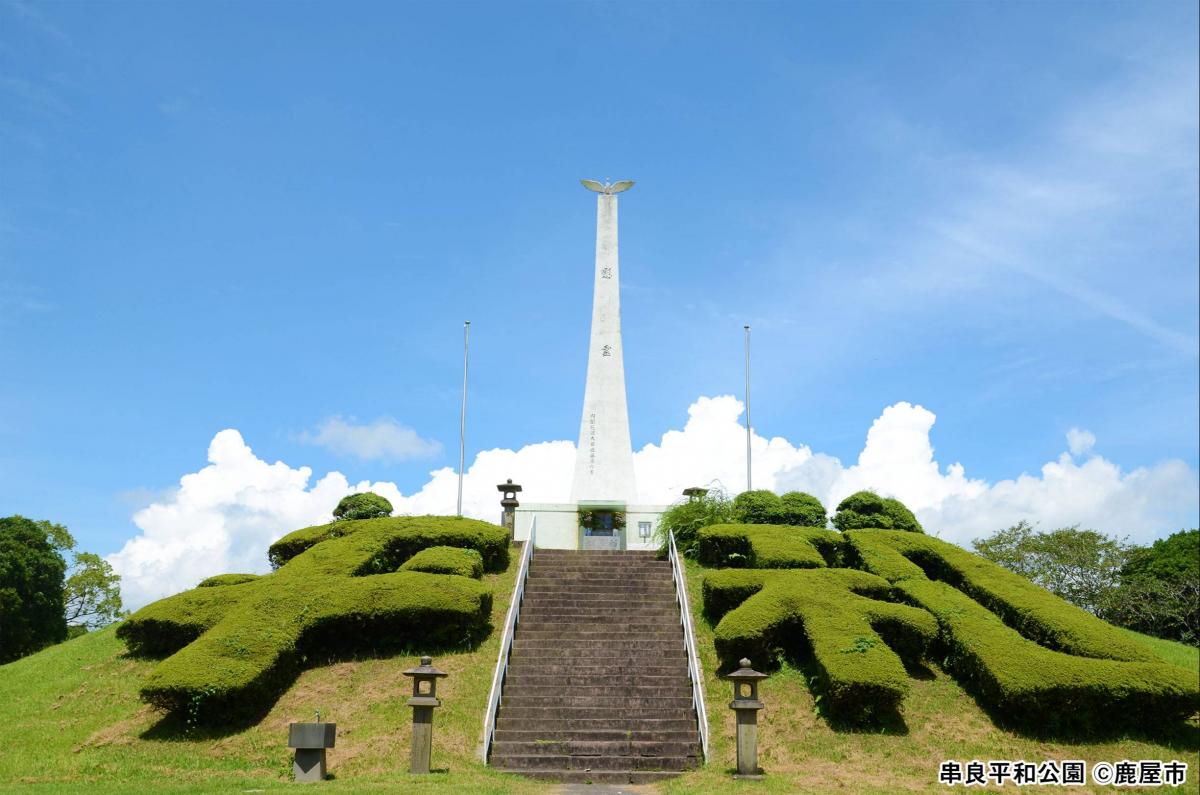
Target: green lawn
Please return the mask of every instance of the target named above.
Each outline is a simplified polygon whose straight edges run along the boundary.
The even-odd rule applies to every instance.
[[[434,663],[451,674],[438,685],[445,706],[435,712],[434,767],[443,771],[424,778],[407,774],[410,712],[404,703],[411,685],[400,671],[417,664],[417,655],[338,662],[306,671],[258,726],[230,735],[181,737],[162,732],[157,716],[136,697],[141,678],[154,663],[129,659],[111,629],[76,639],[0,669],[0,791],[118,793],[271,791],[290,787],[290,753],[286,747],[287,723],[311,718],[316,710],[339,725],[337,747],[330,752],[331,791],[502,793],[547,792],[550,786],[492,772],[477,760],[482,718],[499,641],[498,630],[476,651],[438,654]],[[966,759],[1182,759],[1192,764],[1185,792],[1200,792],[1196,779],[1198,729],[1168,744],[1139,738],[1080,744],[1036,740],[999,730],[953,680],[934,669],[930,678],[916,679],[905,707],[907,734],[834,732],[814,711],[815,704],[801,672],[786,666],[765,682],[761,690],[767,707],[760,715],[761,763],[769,775],[762,782],[733,782],[733,715],[727,707],[731,688],[716,677],[711,627],[697,615],[712,740],[710,765],[659,788],[663,793],[946,792],[935,780],[938,763],[945,758]],[[508,572],[484,578],[495,589],[494,626],[500,628],[509,602],[517,556]],[[1198,670],[1197,649],[1136,635],[1170,661]],[[699,608],[701,568],[688,565],[692,606]]]

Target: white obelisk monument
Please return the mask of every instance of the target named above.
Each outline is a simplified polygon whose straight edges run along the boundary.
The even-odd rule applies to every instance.
[[[618,194],[632,187],[633,181],[602,184],[591,180],[581,180],[585,187],[598,193],[593,307],[586,384],[571,501],[579,505],[596,504],[626,505],[638,501],[634,475],[624,373],[620,313],[618,238]]]
[[[634,475],[624,370],[620,312],[617,195],[633,186],[632,180],[609,183],[581,180],[584,186],[598,194],[593,303],[587,373],[580,430],[570,503],[522,503],[514,512],[514,540],[533,540],[537,548],[588,550],[648,550],[660,547],[655,531],[666,505],[640,504]]]

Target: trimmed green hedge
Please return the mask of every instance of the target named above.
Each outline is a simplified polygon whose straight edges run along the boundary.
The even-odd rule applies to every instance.
[[[401,571],[417,571],[431,573],[456,575],[480,579],[484,572],[482,556],[477,550],[446,546],[437,546],[423,549],[399,567]]]
[[[698,558],[703,565],[713,567],[760,568],[820,568],[837,559],[842,536],[836,532],[820,528],[777,525],[721,524],[701,528],[699,532]]]
[[[200,582],[197,587],[215,587],[240,584],[252,581],[258,579],[261,575],[245,573],[230,573],[226,574],[216,575],[205,579]]]
[[[870,491],[859,491],[847,497],[838,505],[832,520],[833,525],[842,532],[854,529],[892,529],[923,533],[923,529],[910,510],[895,498],[884,498]]]
[[[393,510],[392,504],[385,498],[373,492],[363,492],[349,495],[340,500],[332,513],[336,520],[355,520],[390,516]]]
[[[1070,604],[1019,575],[950,543],[928,536],[900,531],[867,530],[847,532],[846,536],[865,568],[893,582],[909,579],[932,579],[944,581],[968,594],[1022,635],[1051,649],[1085,657],[1150,662],[1158,659],[1149,649],[1131,640],[1118,629],[1082,609]]]
[[[934,613],[940,626],[941,642],[947,650],[943,667],[1006,723],[1040,732],[1067,732],[1084,735],[1128,727],[1150,727],[1168,725],[1185,719],[1200,709],[1200,689],[1195,672],[1162,662],[1130,662],[1082,657],[1050,650],[1021,636],[995,615],[962,592],[945,583],[913,578],[896,585],[916,604]]]
[[[756,666],[773,667],[780,653],[811,660],[816,670],[816,685],[826,711],[841,721],[866,724],[897,712],[910,684],[901,658],[919,660],[937,635],[937,623],[929,613],[913,607],[877,600],[893,592],[886,580],[865,572],[847,569],[812,569],[787,571],[719,572],[705,576],[705,609],[716,614],[750,592],[744,602],[726,613],[717,625],[714,639],[718,656],[726,668],[742,657],[748,657]]]
[[[268,557],[276,569],[314,545],[326,540],[353,534],[366,530],[373,532],[380,528],[403,528],[404,532],[395,536],[387,553],[388,563],[394,561],[397,566],[423,548],[441,545],[475,549],[481,553],[486,572],[504,571],[508,565],[510,541],[503,528],[483,522],[453,517],[422,516],[418,517],[386,517],[370,519],[341,521],[297,530],[276,541],[269,549]],[[386,570],[395,570],[395,565]]]
[[[1133,726],[1148,727],[1180,720],[1200,709],[1200,684],[1193,673],[1166,663],[1125,639],[1120,631],[999,566],[939,540],[900,531],[849,532],[850,542],[863,565],[891,582],[911,602],[936,616],[946,669],[999,717],[1015,725],[1045,732],[1089,733]],[[927,574],[945,581],[930,581]]]
[[[401,517],[338,523],[355,527],[350,533],[311,544],[272,574],[239,584],[194,589],[147,606],[122,623],[116,633],[136,655],[173,654],[151,671],[140,688],[143,699],[164,710],[185,714],[197,722],[255,716],[270,705],[309,661],[347,654],[417,647],[425,649],[475,643],[489,631],[492,594],[483,584],[467,577],[394,570],[420,549],[463,539],[480,546],[482,564],[507,565],[508,538],[503,528],[464,518]]]

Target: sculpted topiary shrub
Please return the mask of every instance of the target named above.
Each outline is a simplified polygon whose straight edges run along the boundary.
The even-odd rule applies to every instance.
[[[289,545],[290,554],[275,573],[241,582],[215,582],[148,605],[121,624],[116,633],[135,655],[168,656],[143,680],[141,696],[156,707],[200,721],[252,716],[269,707],[302,668],[316,660],[348,654],[415,648],[429,649],[475,643],[489,631],[492,596],[487,587],[470,577],[396,570],[425,547],[465,545],[477,553],[480,564],[494,571],[507,567],[508,536],[503,528],[469,519],[438,517],[400,517],[336,523],[343,533],[301,531],[306,542],[301,550]]]
[[[904,532],[857,531],[849,533],[849,541],[865,568],[891,581],[909,602],[923,607],[938,618],[946,669],[1002,719],[1019,727],[1086,734],[1125,727],[1153,727],[1180,720],[1200,709],[1200,685],[1194,672],[1168,664],[1112,626],[996,564],[940,540]]]
[[[400,567],[400,571],[415,571],[471,577],[477,579],[482,577],[484,569],[482,556],[477,550],[446,546],[437,546],[424,549],[414,555]]]
[[[733,503],[734,514],[738,522],[749,524],[772,524],[779,523],[779,517],[783,508],[781,498],[770,490],[750,490],[736,496]]]
[[[217,575],[205,579],[200,582],[197,587],[215,587],[240,584],[258,579],[260,575],[245,573],[231,573],[227,574]]]
[[[779,523],[796,526],[824,528],[827,524],[828,520],[825,508],[817,498],[807,493],[792,491],[781,495],[780,500],[781,506],[779,514]]]
[[[727,569],[705,573],[702,589],[705,615],[718,622],[714,638],[723,667],[745,655],[764,666],[784,655],[812,662],[817,676],[816,687],[831,717],[849,721],[869,720],[899,710],[907,684],[897,659],[916,660],[925,652],[979,699],[996,720],[1022,730],[1065,733],[1075,736],[1171,726],[1200,710],[1200,684],[1194,671],[1170,664],[1116,628],[1021,577],[959,547],[922,534],[892,530],[849,530],[835,544],[808,529],[812,545],[829,562],[841,562],[876,576],[861,578],[862,571],[816,566],[799,570],[794,562],[809,553],[792,550],[784,561],[790,568]],[[700,560],[725,566],[734,554],[762,563],[754,550],[777,543],[781,527],[727,526],[707,529],[711,548]]]
[[[821,528],[771,525],[723,524],[703,527],[699,532],[698,557],[703,565],[714,567],[763,568],[810,568],[827,566],[827,559],[836,557],[838,545],[843,541],[838,533]]]
[[[740,605],[724,614],[715,630],[717,655],[726,662],[746,656],[764,666],[773,666],[779,652],[813,662],[817,673],[819,694],[830,717],[853,723],[868,723],[897,712],[910,684],[901,657],[919,661],[937,634],[937,621],[924,610],[879,600],[890,596],[892,589],[884,578],[849,569],[807,569],[764,573],[744,571],[711,573],[704,579],[705,611],[714,614],[736,601],[728,591],[735,591],[738,598],[750,593]]]
[[[495,526],[480,522],[464,522],[454,517],[391,517],[363,520],[338,522],[301,529],[287,535],[272,544],[268,551],[268,556],[273,566],[277,568],[317,543],[366,530],[373,530],[383,527],[405,527],[405,532],[389,541],[390,559],[406,560],[421,549],[441,545],[475,549],[482,554],[486,571],[501,571],[507,567],[510,543],[507,537],[496,536]]]
[[[832,521],[837,529],[843,531],[855,529],[893,529],[919,533],[924,532],[914,515],[900,501],[893,498],[884,498],[870,491],[859,491],[844,499],[838,506]]]
[[[332,512],[335,519],[344,520],[351,520],[377,518],[389,516],[394,508],[388,500],[372,492],[366,492],[348,495],[341,500]]]

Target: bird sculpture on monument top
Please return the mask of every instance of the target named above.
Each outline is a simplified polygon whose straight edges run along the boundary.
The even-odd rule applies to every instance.
[[[589,190],[607,195],[611,195],[625,191],[632,187],[635,183],[631,180],[624,180],[613,183],[608,182],[607,177],[604,183],[593,180],[585,179],[580,180],[581,184]]]

